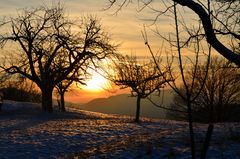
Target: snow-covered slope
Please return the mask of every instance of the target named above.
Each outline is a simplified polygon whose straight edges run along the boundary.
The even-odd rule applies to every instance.
[[[105,158],[117,159],[122,158],[128,159],[139,158],[149,158],[153,159],[170,158],[190,158],[190,153],[188,139],[187,123],[183,122],[170,121],[166,120],[155,120],[144,118],[140,124],[133,123],[131,117],[125,116],[110,115],[78,110],[72,110],[66,113],[62,113],[56,111],[52,114],[42,113],[39,105],[30,103],[21,103],[9,101],[5,101],[3,108],[3,112],[0,113],[0,159],[16,158],[20,159],[31,158]],[[240,158],[240,123],[230,123],[228,124],[218,124],[216,127],[208,156],[208,158],[223,158],[236,159]],[[197,144],[197,148],[200,149],[200,145],[206,129],[206,125],[195,124]]]

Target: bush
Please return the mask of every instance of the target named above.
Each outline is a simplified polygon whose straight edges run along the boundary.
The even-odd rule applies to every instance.
[[[3,88],[2,91],[4,95],[4,99],[6,100],[10,100],[26,102],[41,102],[41,94],[39,92],[32,90],[33,91],[28,91],[14,87],[6,87],[8,88]]]
[[[41,94],[40,92],[35,85],[31,82],[24,80],[21,80],[17,81],[11,81],[5,82],[3,87],[0,90],[4,95],[4,99],[7,100],[11,100],[25,102],[33,102],[37,103],[41,102]]]

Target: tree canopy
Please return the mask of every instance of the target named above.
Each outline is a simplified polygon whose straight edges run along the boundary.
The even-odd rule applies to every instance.
[[[63,7],[59,5],[51,7],[42,6],[32,9],[25,9],[20,12],[17,17],[9,17],[6,21],[2,22],[1,27],[6,27],[5,31],[0,37],[0,44],[7,49],[8,43],[13,48],[12,55],[5,59],[5,63],[2,67],[5,71],[11,74],[18,73],[36,83],[42,92],[42,107],[44,111],[52,112],[52,93],[55,86],[60,82],[73,74],[87,61],[94,62],[94,59],[99,60],[111,55],[115,52],[116,47],[111,43],[107,33],[103,31],[98,19],[92,16],[82,18],[80,22],[74,22],[65,16]],[[18,56],[14,62],[12,57],[15,57]]]

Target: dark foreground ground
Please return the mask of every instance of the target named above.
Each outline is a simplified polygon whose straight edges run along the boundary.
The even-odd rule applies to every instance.
[[[140,124],[133,123],[131,117],[125,116],[109,115],[73,109],[67,113],[56,112],[52,114],[42,113],[38,104],[26,103],[21,103],[9,101],[4,101],[3,110],[0,114],[0,159],[18,159],[67,158],[116,159],[139,159],[141,158],[148,159],[174,158],[172,159],[190,158],[190,154],[188,134],[188,125],[184,122],[180,122],[164,120],[143,119]],[[214,133],[207,159],[208,158],[231,159],[240,159],[240,123],[226,123],[215,125]],[[197,149],[200,150],[204,134],[206,129],[206,125],[197,124],[195,126],[197,145]]]

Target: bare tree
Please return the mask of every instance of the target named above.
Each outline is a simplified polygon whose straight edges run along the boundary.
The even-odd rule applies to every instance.
[[[140,112],[140,107],[141,99],[143,99],[147,97],[151,94],[156,91],[160,92],[160,89],[164,87],[167,81],[166,82],[167,77],[167,72],[165,72],[161,74],[159,74],[157,69],[153,62],[149,60],[148,62],[144,61],[140,62],[140,60],[138,60],[136,56],[121,56],[117,62],[116,61],[114,62],[113,71],[109,73],[108,74],[108,79],[118,86],[122,89],[126,88],[130,88],[131,90],[131,96],[135,97],[137,98],[137,102],[136,113],[135,122],[139,122]]]
[[[55,87],[57,99],[58,104],[59,108],[62,112],[64,112],[66,111],[65,106],[65,101],[64,97],[66,92],[70,90],[73,83],[78,84],[85,85],[84,81],[86,80],[87,76],[88,75],[87,70],[89,67],[91,59],[86,59],[82,61],[73,69],[74,70],[70,73],[69,73],[67,77],[56,85]],[[64,68],[66,64],[65,59],[67,57],[62,57],[55,60],[55,65],[59,70],[64,69]]]
[[[201,121],[216,122],[222,122],[226,120],[230,117],[231,107],[233,105],[239,103],[240,88],[239,77],[239,68],[235,67],[232,63],[218,57],[211,58],[209,68],[209,73],[208,75],[202,91],[198,97],[194,102],[193,111],[196,111],[196,118],[205,118]],[[198,68],[197,73],[197,77],[195,81],[196,82],[195,86],[196,90],[202,82],[204,73],[203,69],[204,65],[203,65]],[[192,76],[191,71],[189,75]],[[200,113],[198,116],[198,111]]]
[[[183,46],[181,46],[180,33],[180,25],[178,16],[177,11],[177,6],[178,5],[174,4],[174,9],[173,11],[175,24],[176,34],[175,32],[176,37],[175,40],[169,39],[167,40],[171,47],[175,47],[177,56],[173,55],[170,59],[170,63],[169,67],[170,69],[175,58],[176,57],[179,71],[169,71],[172,79],[176,79],[172,82],[168,84],[181,99],[185,102],[186,106],[187,118],[189,125],[189,133],[190,137],[191,151],[192,159],[196,159],[196,149],[195,134],[193,124],[193,109],[192,111],[193,104],[201,92],[204,86],[208,72],[209,63],[210,59],[211,48],[210,47],[207,54],[204,53],[205,48],[204,50],[201,46],[202,38],[199,36],[191,37],[191,46],[195,49],[192,51],[196,54],[190,58],[183,55],[184,44]],[[201,155],[201,158],[205,158],[212,133],[213,129],[213,125],[214,124],[210,123],[208,129],[205,141]],[[203,79],[197,88],[195,90],[196,84],[196,79],[198,78],[197,69],[201,63],[204,58],[202,57],[206,57],[206,64],[203,70]],[[180,88],[176,82],[177,80],[177,76],[181,76],[180,77],[182,84]],[[193,29],[193,33],[201,33],[201,27],[197,27],[199,28]],[[187,76],[190,69],[192,72],[192,76]],[[150,47],[147,41],[145,41],[150,51],[152,52]],[[178,72],[181,74],[176,76],[176,72]],[[189,34],[192,35],[192,34],[189,30]],[[174,52],[173,48],[171,52]]]
[[[171,79],[176,79],[167,83],[174,91],[185,103],[187,108],[186,112],[189,125],[189,133],[190,137],[191,149],[192,159],[196,158],[195,139],[195,135],[193,125],[193,116],[192,107],[194,102],[201,92],[203,88],[208,73],[208,69],[210,58],[211,48],[209,48],[207,55],[205,52],[205,48],[202,47],[202,43],[203,37],[199,36],[190,37],[191,44],[189,44],[194,50],[188,50],[189,52],[193,52],[195,56],[188,57],[183,55],[183,50],[186,51],[185,44],[190,42],[188,40],[181,46],[182,42],[180,38],[180,28],[181,24],[185,29],[188,29],[185,24],[179,22],[179,18],[177,12],[177,6],[175,3],[173,6],[173,11],[175,27],[175,36],[174,40],[171,36],[168,40],[159,34],[161,37],[169,43],[169,48],[171,48],[170,52],[173,53],[171,57],[169,52],[168,54],[167,63]],[[206,57],[206,64],[203,70],[203,80],[199,83],[199,87],[195,89],[197,76],[197,68],[201,65],[201,61],[205,59],[203,58]],[[209,126],[208,131],[206,139],[206,143],[203,148],[202,156],[206,155],[208,145],[210,141],[209,136],[211,137],[212,132],[213,128],[212,122]],[[201,26],[194,27],[194,25],[191,30],[187,30],[189,35],[201,35]],[[149,49],[149,50],[152,55],[153,59],[155,59],[155,57],[149,44],[148,43],[147,35],[144,34],[145,43]],[[162,72],[157,61],[155,60],[155,63],[160,73]],[[182,87],[178,86],[179,81],[178,78],[179,76],[182,83]],[[187,76],[190,69],[192,72],[192,76]],[[177,64],[177,68],[173,68],[174,63]],[[183,112],[185,115],[184,111],[179,111],[182,113]]]
[[[54,87],[74,72],[76,68],[87,60],[94,62],[93,58],[99,60],[114,53],[116,47],[110,43],[108,35],[103,31],[101,26],[96,18],[92,17],[83,18],[79,25],[69,20],[64,14],[63,7],[59,5],[51,7],[51,8],[44,6],[31,10],[24,10],[15,18],[9,18],[9,21],[2,22],[1,27],[9,28],[5,33],[0,36],[0,42],[3,47],[7,47],[11,43],[11,48],[15,48],[12,58],[17,56],[15,55],[20,55],[21,58],[14,62],[8,59],[8,61],[2,68],[7,72],[11,74],[18,73],[36,83],[42,93],[42,110],[45,111],[52,112],[52,94]],[[61,58],[63,63],[63,67],[59,67],[57,59]]]
[[[71,88],[72,84],[76,83],[74,84],[78,85],[78,84],[82,85],[86,85],[85,81],[87,78],[88,73],[85,71],[87,70],[77,69],[77,71],[72,73],[70,76],[60,82],[55,86],[57,95],[57,99],[58,105],[61,111],[64,112],[66,111],[65,105],[65,101],[64,97],[66,92],[68,92]],[[60,100],[59,98],[60,96]]]
[[[231,63],[225,60],[217,58],[213,59],[209,69],[210,69],[206,84],[202,92],[196,102],[197,105],[201,105],[200,104],[206,108],[210,109],[209,120],[213,122],[215,121],[219,121],[220,122],[225,120],[230,117],[229,116],[230,110],[231,105],[236,104],[239,102],[240,89],[239,76],[239,68],[236,67]],[[201,77],[201,75],[198,76]],[[199,78],[198,83],[200,79]]]
[[[207,43],[212,47],[219,53],[229,60],[233,62],[238,65],[240,65],[239,44],[240,37],[239,34],[239,16],[240,12],[239,7],[240,1],[234,0],[213,1],[207,0],[204,1],[200,0],[182,0],[162,1],[164,0],[155,1],[149,0],[151,1],[137,0],[140,12],[144,9],[150,9],[156,13],[153,19],[153,23],[157,24],[159,18],[165,15],[169,18],[173,18],[175,21],[175,30],[177,35],[176,39],[167,38],[163,36],[158,31],[155,31],[160,37],[170,42],[172,46],[177,48],[178,55],[181,75],[184,85],[186,94],[181,98],[187,98],[188,104],[188,109],[189,125],[191,141],[192,158],[195,158],[195,148],[194,133],[192,125],[192,118],[191,103],[196,99],[196,95],[200,94],[200,90],[194,96],[191,87],[195,84],[193,77],[190,87],[187,85],[185,77],[186,73],[181,68],[186,65],[182,64],[186,59],[182,59],[181,54],[186,47],[190,48],[196,39],[201,40],[206,39]],[[198,30],[194,29],[197,27],[188,27],[186,24],[185,19],[189,16],[181,15],[178,17],[176,15],[176,4],[183,6],[178,8],[178,14],[180,11],[185,12],[184,7],[186,7],[192,11],[199,18],[198,21],[201,22]],[[201,158],[205,158],[208,147],[210,140],[214,124],[210,123],[208,129],[202,153],[201,154]],[[109,8],[114,6],[114,5],[118,7],[117,12],[125,6],[132,1],[128,0],[109,0]],[[191,57],[187,57],[188,60],[192,63]],[[229,43],[224,42],[225,39],[229,39]],[[183,40],[179,34],[183,34],[184,31]],[[181,31],[179,25],[180,23],[183,29]],[[158,5],[161,5],[161,8],[157,8]],[[183,20],[179,22],[179,17]],[[147,46],[149,44],[146,42]],[[169,36],[171,37],[171,33]]]

